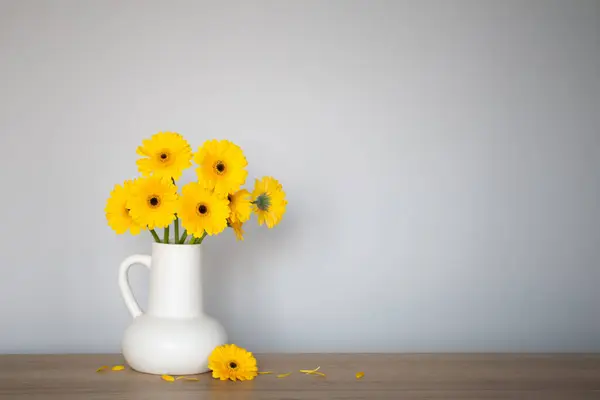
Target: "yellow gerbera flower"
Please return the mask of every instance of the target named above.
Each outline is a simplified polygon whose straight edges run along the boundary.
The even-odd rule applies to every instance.
[[[212,370],[212,377],[223,380],[231,379],[232,381],[241,380],[241,381],[254,379],[257,375],[257,362],[252,353],[233,344],[225,344],[214,349],[209,357],[208,368]]]
[[[152,176],[145,178],[139,178],[134,181],[131,190],[131,196],[127,203],[131,216],[139,225],[146,226],[150,229],[166,227],[175,219],[175,215],[178,207],[178,198],[176,186],[169,179]]]
[[[227,226],[227,219],[230,213],[228,199],[217,195],[211,190],[207,189],[197,182],[193,182],[183,186],[180,208],[178,214],[183,226],[187,229],[188,233],[200,239],[205,231],[209,235],[215,235],[221,233]]]
[[[285,198],[285,193],[282,189],[282,185],[275,179],[271,177],[263,177],[260,181],[256,179],[255,187],[252,196],[253,211],[257,214],[259,225],[266,224],[268,228],[272,228],[279,223],[286,210],[287,202]]]
[[[244,232],[242,228],[243,224],[240,220],[235,221],[237,222],[233,222],[229,221],[229,225],[231,226],[235,234],[237,240],[243,241],[244,240],[243,236]]]
[[[169,179],[180,179],[183,170],[191,166],[192,151],[190,145],[180,134],[172,132],[159,132],[148,139],[143,141],[143,145],[137,148],[137,154],[147,157],[137,160],[138,171],[144,176],[151,176],[163,177]]]
[[[250,194],[247,190],[243,189],[238,191],[233,194],[228,195],[229,202],[229,206],[231,210],[229,218],[231,222],[237,222],[235,221],[245,222],[249,220],[251,215],[252,209],[250,201]]]
[[[240,147],[226,140],[213,140],[206,141],[194,156],[194,160],[199,166],[196,170],[199,181],[205,185],[208,189],[214,189],[217,194],[225,196],[238,190],[245,182],[247,175],[246,167],[247,161]]]
[[[132,235],[138,235],[143,227],[139,225],[133,220],[127,207],[127,201],[131,195],[131,191],[132,181],[128,180],[122,185],[115,185],[107,201],[105,209],[106,216],[109,226],[118,234],[123,234],[129,230]]]

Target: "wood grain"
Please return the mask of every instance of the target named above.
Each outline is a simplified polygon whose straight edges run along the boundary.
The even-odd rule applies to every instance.
[[[57,400],[86,399],[142,399],[146,400],[215,399],[284,399],[288,400],[325,399],[443,399],[447,400],[498,399],[529,399],[560,400],[600,399],[600,355],[452,354],[305,354],[271,355],[257,355],[260,370],[272,370],[277,373],[294,372],[290,377],[278,379],[275,375],[263,375],[250,382],[223,382],[212,379],[209,374],[198,375],[199,382],[177,381],[173,383],[164,382],[157,376],[141,374],[129,369],[117,372],[95,372],[99,366],[121,364],[124,360],[118,355],[0,355],[0,399],[44,399]],[[328,377],[309,376],[299,373],[298,369],[310,369],[318,366]],[[365,377],[357,381],[354,374],[359,371],[365,371]]]

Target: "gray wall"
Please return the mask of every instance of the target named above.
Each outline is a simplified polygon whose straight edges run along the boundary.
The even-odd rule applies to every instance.
[[[276,231],[249,226],[246,242],[236,243],[231,232],[205,242],[206,310],[224,322],[232,341],[257,351],[600,351],[600,3],[596,1],[258,1],[217,2],[183,1],[0,1],[0,164],[3,187],[0,198],[0,352],[118,352],[121,336],[130,319],[117,289],[117,269],[124,256],[150,251],[150,235],[117,237],[106,225],[102,208],[113,184],[135,176],[136,145],[160,129],[184,133],[195,149],[208,138],[229,138],[244,147],[251,177],[273,174],[283,182],[289,198],[289,213]],[[147,273],[141,267],[133,272],[134,289],[143,304],[147,300]]]

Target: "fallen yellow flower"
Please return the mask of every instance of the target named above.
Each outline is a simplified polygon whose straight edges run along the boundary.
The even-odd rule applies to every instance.
[[[114,371],[120,371],[125,369],[125,366],[121,365],[116,365],[111,368]]]
[[[106,366],[102,366],[100,367],[95,371],[98,372],[99,372],[107,370],[110,367]]]
[[[175,378],[173,376],[169,375],[162,375],[161,378],[165,381],[170,382],[174,382],[175,380]]]
[[[284,378],[289,376],[293,373],[291,372],[287,373],[277,375],[277,378]]]
[[[356,378],[358,379],[362,379],[360,378],[364,377],[365,373],[363,372],[357,372],[356,374]]]

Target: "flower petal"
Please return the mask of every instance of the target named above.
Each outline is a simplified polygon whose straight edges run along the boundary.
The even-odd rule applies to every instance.
[[[173,376],[169,375],[162,375],[161,378],[165,381],[170,382],[174,382],[175,380],[175,378]]]
[[[123,365],[116,365],[111,368],[113,372],[114,371],[120,371],[125,369],[125,366]]]
[[[288,373],[280,374],[277,375],[277,378],[284,378],[289,376],[293,373],[291,372]]]
[[[362,379],[360,378],[364,377],[365,373],[361,371],[362,372],[357,372],[356,375],[356,379]]]
[[[189,380],[198,381],[199,379],[195,377],[191,376],[180,376],[174,379],[177,380]]]
[[[106,366],[102,366],[100,367],[95,371],[98,372],[99,372],[107,370],[110,367]]]
[[[273,371],[258,371],[257,373],[260,375],[274,374],[273,373]]]
[[[310,373],[318,371],[320,368],[320,367],[319,365],[316,369],[308,370],[301,370],[298,372],[306,373]]]

